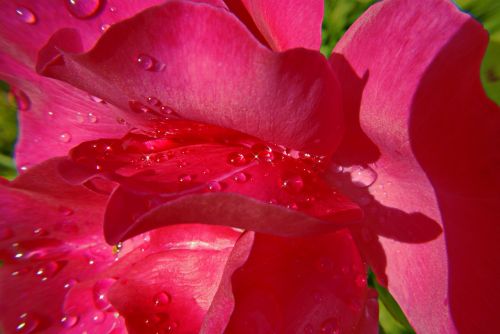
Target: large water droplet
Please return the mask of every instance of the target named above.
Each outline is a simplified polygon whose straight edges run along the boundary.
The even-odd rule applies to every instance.
[[[24,22],[28,24],[34,24],[37,22],[37,18],[36,16],[31,10],[24,7],[20,7],[16,9],[16,13],[20,19]]]
[[[75,116],[77,123],[82,124],[85,122],[85,119],[82,113],[78,112],[76,114],[76,118]]]
[[[97,13],[99,9],[101,4],[101,0],[67,0],[66,3],[68,9],[71,14],[76,17],[82,19],[88,18],[92,16]]]
[[[207,186],[209,191],[214,192],[216,192],[221,191],[222,187],[220,183],[217,181],[210,181]]]
[[[282,182],[282,188],[283,188],[289,192],[293,193],[297,193],[301,191],[302,190],[304,186],[304,182],[301,176],[297,175],[286,178]]]
[[[49,259],[55,259],[60,257],[66,254],[68,250],[64,247],[64,243],[59,240],[55,239],[47,238],[40,238],[25,240],[14,243],[12,246],[14,254],[14,258],[19,259],[34,259],[38,260]]]
[[[60,139],[58,140],[64,143],[68,143],[70,142],[72,138],[71,134],[67,132],[64,132],[60,134],[58,139]]]
[[[19,321],[17,326],[16,327],[16,332],[21,333],[32,333],[38,328],[40,323],[39,319],[35,315],[28,313],[24,313],[19,317]]]
[[[155,295],[153,299],[153,302],[155,306],[163,306],[168,304],[169,302],[170,304],[171,299],[170,295],[167,293],[162,291]]]
[[[360,187],[368,187],[373,184],[376,180],[377,179],[377,175],[375,171],[371,168],[369,167],[357,166],[349,167],[349,168],[351,179],[351,180],[355,186]]]
[[[339,334],[340,332],[339,324],[337,319],[333,317],[327,319],[321,324],[320,331],[321,334]]]
[[[108,289],[115,283],[116,279],[111,278],[107,279],[102,279],[96,282],[93,289],[94,302],[97,308],[101,310],[107,310],[111,308],[111,305],[107,297]]]
[[[96,115],[92,113],[88,113],[87,118],[90,123],[97,123],[98,119]]]
[[[92,313],[90,317],[91,317],[92,321],[99,324],[104,322],[106,318],[106,314],[104,312],[98,311],[96,311]]]
[[[75,326],[78,322],[79,320],[79,316],[65,315],[60,320],[61,325],[65,328],[71,328]]]
[[[247,160],[244,154],[239,152],[233,152],[228,155],[227,162],[232,165],[239,166],[245,165],[247,162]]]
[[[103,32],[104,32],[110,28],[110,24],[105,23],[100,26],[100,31]]]
[[[248,176],[244,173],[243,172],[239,172],[233,175],[233,180],[238,183],[243,183],[247,181],[248,180]]]
[[[154,65],[154,59],[150,56],[145,54],[141,54],[137,57],[136,62],[139,67],[145,70],[152,70]]]
[[[161,103],[158,99],[153,96],[149,96],[151,97],[147,97],[147,99],[146,99],[148,103],[149,104],[153,106],[157,106],[161,105]]]

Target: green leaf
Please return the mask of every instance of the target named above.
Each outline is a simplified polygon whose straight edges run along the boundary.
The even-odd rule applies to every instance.
[[[374,286],[378,292],[379,298],[379,310],[380,314],[379,319],[380,324],[385,333],[396,334],[402,333],[407,334],[415,333],[415,332],[404,314],[402,310],[396,301],[389,292],[389,291],[374,281]]]

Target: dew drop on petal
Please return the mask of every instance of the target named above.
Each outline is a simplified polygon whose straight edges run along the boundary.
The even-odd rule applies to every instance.
[[[294,176],[290,177],[289,177],[283,180],[281,186],[287,191],[292,193],[296,193],[300,192],[303,188],[304,186],[304,182],[301,176],[297,175]]]
[[[320,331],[321,334],[339,334],[340,332],[339,324],[337,319],[333,317],[327,319],[321,324]]]
[[[109,29],[110,25],[111,24],[105,24],[107,23],[103,24],[100,26],[100,31],[103,32],[104,32]]]
[[[96,115],[90,112],[89,114],[88,112],[87,118],[90,123],[97,123],[98,119]]]
[[[228,155],[227,162],[232,165],[237,166],[241,166],[246,164],[247,162],[247,160],[244,154],[239,152],[233,152]]]
[[[168,304],[169,302],[170,304],[171,299],[170,295],[168,293],[161,291],[163,292],[160,292],[153,297],[153,302],[155,306],[163,306]]]
[[[215,181],[210,181],[207,186],[209,191],[214,192],[216,192],[221,191],[222,187],[220,183],[221,182]]]
[[[106,318],[106,314],[100,311],[94,311],[90,316],[93,322],[99,324],[104,322]]]
[[[73,215],[74,211],[71,208],[63,206],[60,206],[58,209],[58,210],[61,214],[65,216],[69,216]]]
[[[146,98],[147,102],[147,103],[153,106],[157,106],[161,104],[161,102],[156,98],[152,96]]]
[[[238,183],[243,183],[247,181],[248,179],[247,175],[246,174],[242,172],[239,172],[233,175],[233,180]]]
[[[29,313],[24,313],[19,317],[19,321],[16,327],[16,332],[19,333],[33,333],[39,326],[40,322],[38,318],[38,317]]]
[[[151,109],[140,102],[135,100],[130,100],[129,102],[129,106],[131,110],[137,113],[147,113],[151,111]]]
[[[68,132],[64,132],[60,134],[58,139],[60,140],[58,141],[65,143],[69,143],[71,140],[72,139],[71,134],[68,133]]]
[[[66,0],[66,4],[69,11],[72,15],[80,19],[88,18],[92,16],[97,13],[99,9],[101,4],[101,0]]]
[[[73,278],[69,278],[71,279],[68,279],[64,285],[64,289],[69,289],[78,283],[78,280]]]
[[[77,316],[68,315],[64,315],[60,320],[62,327],[67,328],[71,328],[75,326],[78,322],[79,321],[79,317]]]
[[[85,122],[85,119],[82,113],[78,112],[76,114],[76,119],[77,123],[82,124]]]
[[[150,70],[152,69],[154,64],[154,59],[150,56],[145,54],[141,54],[137,57],[136,61],[137,65],[144,70]]]
[[[19,18],[24,22],[28,24],[34,24],[37,22],[37,18],[35,14],[30,9],[23,7],[19,7],[16,9],[16,13]]]
[[[41,227],[40,227],[33,229],[33,234],[39,236],[44,236],[48,235],[48,231]]]
[[[102,279],[97,281],[94,286],[93,290],[94,302],[97,308],[101,310],[106,310],[112,307],[107,297],[107,295],[109,288],[113,285],[116,280],[117,279],[110,278],[108,279]]]
[[[60,266],[58,262],[54,261],[49,261],[36,269],[35,274],[39,277],[41,277],[42,281],[44,281],[51,277],[55,276],[60,269]]]
[[[376,180],[377,179],[377,175],[375,171],[371,168],[369,167],[355,166],[350,168],[351,181],[352,181],[355,186],[362,188],[371,186]]]
[[[178,181],[181,183],[186,184],[191,182],[193,178],[191,175],[186,174],[182,174],[178,177]]]

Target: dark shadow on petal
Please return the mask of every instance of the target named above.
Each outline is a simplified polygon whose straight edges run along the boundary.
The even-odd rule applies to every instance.
[[[335,153],[335,157],[339,163],[343,165],[363,164],[376,161],[380,156],[380,152],[376,145],[366,136],[361,127],[359,118],[361,97],[369,76],[368,72],[364,73],[363,77],[359,78],[343,56],[338,54],[332,54],[330,61],[339,79],[342,90],[342,100],[347,130],[339,148]]]
[[[500,274],[498,246],[500,239],[500,109],[486,97],[479,79],[479,68],[487,43],[487,33],[478,34],[478,22],[468,20],[442,50],[424,74],[413,102],[410,124],[411,145],[416,157],[429,177],[437,195],[445,233],[448,256],[449,276],[449,303],[457,330],[464,333],[478,333],[488,331],[497,320],[499,292],[496,288]]]

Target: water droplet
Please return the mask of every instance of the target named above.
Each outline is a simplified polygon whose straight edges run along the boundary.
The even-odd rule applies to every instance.
[[[60,206],[58,209],[58,210],[62,215],[66,216],[70,216],[74,214],[74,211],[70,208],[64,206]]]
[[[298,205],[295,203],[293,202],[289,204],[286,206],[288,209],[296,210],[298,209]]]
[[[54,261],[49,261],[37,269],[36,268],[35,274],[40,277],[41,277],[42,281],[46,281],[49,278],[53,277],[60,269],[60,265],[58,262]]]
[[[71,134],[67,133],[69,132],[64,132],[59,135],[59,141],[60,141],[64,143],[69,143],[71,140],[72,139]]]
[[[147,98],[147,103],[153,106],[157,106],[161,105],[161,102],[156,98],[152,96],[148,97]]]
[[[97,13],[99,9],[101,4],[101,0],[66,0],[66,4],[69,11],[72,15],[80,19],[85,19],[90,17]]]
[[[30,267],[25,267],[18,270],[12,272],[11,275],[11,276],[15,277],[23,275],[28,273],[32,270],[31,269]]]
[[[25,173],[28,169],[29,167],[27,165],[23,165],[19,167],[20,174],[21,173]]]
[[[217,181],[210,181],[207,186],[209,191],[214,192],[216,192],[221,191],[222,187],[220,183]]]
[[[186,184],[191,182],[193,178],[191,175],[186,174],[182,174],[178,177],[178,181],[181,183]]]
[[[116,7],[113,6],[109,8],[109,11],[113,13],[115,13],[117,11]]]
[[[371,168],[369,167],[356,166],[354,166],[349,168],[351,179],[351,180],[355,186],[360,187],[362,188],[371,186],[376,180],[377,179],[377,175],[375,171]]]
[[[104,32],[110,28],[110,24],[107,24],[105,23],[101,25],[100,28],[101,32]]]
[[[40,227],[33,229],[33,234],[37,235],[38,236],[44,236],[48,235],[48,231],[41,227]]]
[[[168,304],[171,300],[171,298],[169,294],[165,292],[161,292],[157,294],[156,294],[153,299],[153,302],[155,306],[163,306]]]
[[[0,226],[0,241],[6,240],[12,238],[14,234],[11,228],[9,227],[4,226]]]
[[[76,114],[76,119],[77,123],[82,124],[84,123],[85,119],[82,113],[78,112]]]
[[[246,174],[242,172],[239,172],[233,175],[233,179],[235,182],[242,183],[246,182],[248,179],[247,175]]]
[[[16,13],[20,19],[24,22],[28,24],[34,24],[37,22],[37,18],[35,14],[30,10],[24,7],[20,7],[16,9]]]
[[[165,115],[174,115],[175,113],[175,111],[171,108],[169,106],[163,105],[160,108],[160,112]]]
[[[106,317],[106,314],[100,311],[96,311],[92,313],[91,316],[92,321],[99,324],[104,322]]]
[[[92,113],[88,113],[87,117],[89,122],[92,123],[97,123],[98,119],[96,115]]]
[[[38,328],[39,324],[40,323],[38,318],[34,315],[27,313],[23,313],[19,318],[19,322],[17,326],[16,327],[16,331],[19,333],[32,333]]]
[[[327,319],[321,324],[320,331],[321,334],[338,334],[341,332],[340,331],[337,318],[332,317]]]
[[[65,328],[71,328],[75,326],[78,322],[79,321],[79,317],[77,316],[68,315],[64,315],[60,320],[61,325]]]
[[[129,106],[131,110],[137,113],[148,113],[152,111],[152,109],[151,109],[140,102],[135,100],[130,100],[129,102]]]
[[[335,172],[336,173],[342,173],[344,171],[344,167],[340,165],[336,164],[332,164],[331,170]]]
[[[23,111],[25,111],[29,109],[31,105],[31,102],[27,95],[21,90],[14,87],[11,90],[16,102],[18,110]]]
[[[302,190],[304,186],[304,182],[301,176],[297,175],[295,176],[289,177],[282,181],[282,188],[283,188],[289,192],[293,193],[297,193],[301,191]]]
[[[228,155],[227,162],[232,165],[239,166],[245,165],[247,162],[247,160],[244,154],[239,152],[233,152]]]
[[[136,62],[139,67],[145,70],[150,70],[152,69],[154,64],[154,59],[150,56],[145,54],[141,54],[137,57]]]
[[[111,304],[108,300],[107,295],[109,288],[113,285],[116,280],[117,279],[110,278],[106,279],[102,279],[97,281],[94,286],[93,291],[94,298],[94,302],[97,308],[101,310],[107,310],[111,308]]]
[[[73,278],[71,278],[63,285],[64,289],[69,289],[78,283],[78,280]]]

